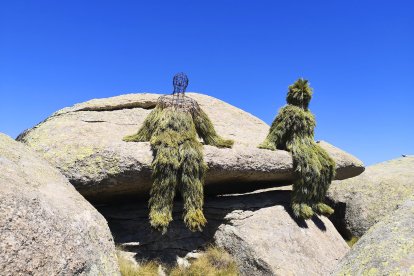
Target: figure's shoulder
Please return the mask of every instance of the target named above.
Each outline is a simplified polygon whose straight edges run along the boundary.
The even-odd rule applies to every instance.
[[[303,115],[304,110],[299,107],[292,105],[286,105],[281,108],[280,108],[279,112],[279,116],[282,117],[294,117]]]
[[[315,116],[311,111],[309,108],[306,112],[306,115],[310,118],[314,119],[315,117]]]

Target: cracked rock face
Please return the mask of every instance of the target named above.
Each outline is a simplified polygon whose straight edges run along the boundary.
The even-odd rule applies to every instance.
[[[357,242],[349,253],[343,259],[338,266],[332,273],[332,275],[414,275],[414,196],[411,196],[409,199],[402,203],[398,209],[389,213],[378,223],[371,227],[361,239]]]
[[[73,187],[61,173],[23,145],[0,133],[0,275],[119,275],[114,243],[106,221]]]
[[[414,194],[414,156],[407,156],[369,166],[363,174],[354,178],[341,181],[334,181],[331,186],[328,192],[328,197],[332,202],[338,206],[338,211],[333,218],[347,235],[361,237],[372,226],[389,213],[395,210],[398,206]]]
[[[103,205],[97,208],[106,218],[117,243],[122,243],[124,250],[135,253],[137,259],[159,259],[165,262],[175,263],[177,256],[184,257],[189,252],[196,250],[205,245],[213,243],[224,248],[234,256],[242,275],[326,275],[337,265],[339,261],[350,249],[329,220],[324,217],[315,217],[309,221],[297,220],[293,219],[290,209],[290,190],[274,190],[259,193],[231,195],[206,198],[204,210],[208,223],[203,232],[192,233],[187,229],[182,221],[182,203],[176,202],[174,212],[174,219],[165,235],[151,229],[149,225],[147,208],[145,203],[130,202],[119,205]]]
[[[93,201],[104,201],[129,195],[147,195],[152,183],[150,166],[152,157],[149,143],[129,143],[121,141],[123,137],[136,133],[146,117],[155,106],[160,94],[130,94],[110,98],[93,100],[60,110],[38,125],[20,135],[18,139],[39,153],[63,173],[82,195]],[[220,149],[210,146],[204,146],[205,159],[209,167],[205,183],[207,192],[218,193],[244,191],[271,184],[291,182],[294,177],[292,171],[292,158],[288,152],[257,149],[256,146],[263,141],[270,127],[259,119],[246,112],[219,100],[202,94],[188,93],[189,97],[194,98],[211,119],[219,135],[236,141],[233,149]],[[350,155],[324,142],[319,143],[330,153],[337,163],[337,179],[343,179],[359,175],[364,169],[362,162]]]

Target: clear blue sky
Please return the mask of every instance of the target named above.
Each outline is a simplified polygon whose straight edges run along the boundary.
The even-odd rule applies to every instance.
[[[270,124],[279,109],[285,102],[287,87],[299,77],[309,78],[315,92],[310,106],[317,118],[316,138],[325,140],[357,156],[368,165],[414,152],[414,6],[413,1],[350,0],[344,1],[244,1],[240,0],[200,1],[118,1],[68,0],[64,1],[28,0],[5,0],[0,3],[0,131],[14,137],[24,130],[38,123],[58,109],[91,99],[136,92],[170,93],[173,73],[185,71],[190,77],[189,90],[214,96],[243,109],[255,115]]]

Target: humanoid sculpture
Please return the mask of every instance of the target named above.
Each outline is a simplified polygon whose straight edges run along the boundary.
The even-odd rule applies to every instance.
[[[286,150],[292,153],[294,170],[297,178],[293,183],[292,202],[292,208],[295,216],[307,219],[311,218],[315,212],[319,214],[330,215],[335,211],[332,208],[323,203],[329,186],[335,175],[335,163],[326,152],[314,140],[314,129],[316,125],[314,116],[308,108],[313,93],[306,79],[298,79],[293,85],[289,86],[287,98],[287,105],[281,108],[277,116],[271,126],[268,136],[259,148],[274,150],[278,149],[282,150]]]
[[[234,141],[223,139],[217,135],[213,125],[207,115],[192,98],[186,96],[185,91],[188,84],[188,77],[183,73],[178,73],[173,80],[174,90],[173,94],[160,97],[154,110],[148,115],[139,131],[134,135],[125,137],[123,141],[132,142],[142,142],[149,141],[153,152],[152,171],[153,184],[150,193],[149,207],[150,211],[149,216],[151,226],[165,233],[172,218],[173,202],[177,188],[181,193],[184,203],[184,222],[191,231],[201,231],[207,222],[202,211],[204,200],[203,184],[207,167],[204,161],[202,145],[198,138],[199,137],[208,145],[219,147],[232,147]]]

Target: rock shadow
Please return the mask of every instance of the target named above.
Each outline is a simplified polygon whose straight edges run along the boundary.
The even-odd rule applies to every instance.
[[[205,197],[204,213],[207,219],[208,223],[202,232],[192,232],[187,229],[182,219],[183,204],[180,198],[174,202],[173,220],[170,225],[166,234],[163,235],[159,232],[151,228],[148,219],[148,212],[147,201],[142,199],[134,201],[129,200],[121,203],[117,202],[105,205],[95,206],[107,220],[116,244],[121,245],[124,250],[136,253],[136,259],[158,260],[164,263],[173,264],[176,260],[177,256],[183,257],[189,252],[200,249],[214,242],[214,236],[219,227],[231,224],[236,220],[249,216],[253,212],[262,208],[277,206],[282,206],[299,227],[304,228],[309,228],[305,220],[295,218],[290,207],[291,190],[272,190],[268,191],[255,192],[247,194],[235,194]],[[318,228],[323,231],[327,230],[324,224],[318,217],[314,217],[312,220]]]

